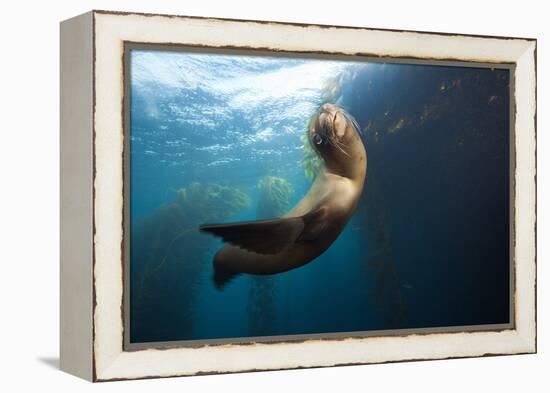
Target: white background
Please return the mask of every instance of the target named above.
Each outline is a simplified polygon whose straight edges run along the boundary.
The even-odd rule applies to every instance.
[[[117,391],[148,392],[156,390],[187,392],[202,391],[278,392],[283,391],[405,391],[420,392],[547,391],[550,387],[550,343],[545,332],[548,328],[548,294],[545,263],[548,259],[549,212],[545,200],[549,199],[548,159],[545,155],[550,141],[545,128],[545,106],[548,95],[548,81],[545,71],[550,65],[548,52],[550,23],[543,1],[415,1],[384,0],[375,2],[342,0],[305,2],[276,0],[270,1],[210,0],[186,1],[151,0],[59,1],[55,2],[15,0],[4,2],[0,15],[0,285],[0,392],[31,390],[66,391]],[[102,9],[341,25],[538,38],[538,333],[539,355],[529,355],[302,370],[106,383],[93,385],[58,371],[58,287],[59,143],[58,124],[59,22],[92,9]]]

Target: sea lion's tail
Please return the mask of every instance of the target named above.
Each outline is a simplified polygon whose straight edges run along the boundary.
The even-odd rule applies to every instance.
[[[226,284],[231,281],[241,273],[228,270],[220,267],[214,264],[214,272],[212,278],[217,289],[219,290],[223,290]]]

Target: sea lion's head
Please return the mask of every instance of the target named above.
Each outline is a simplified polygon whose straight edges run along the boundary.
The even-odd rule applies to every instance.
[[[308,134],[310,144],[318,153],[322,158],[328,170],[344,175],[353,175],[357,172],[365,172],[361,167],[366,167],[366,153],[359,132],[359,126],[355,119],[343,109],[336,105],[327,103],[322,105],[317,113],[311,118]]]

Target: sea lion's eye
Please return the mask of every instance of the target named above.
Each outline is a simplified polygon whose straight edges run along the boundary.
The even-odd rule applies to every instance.
[[[317,134],[314,134],[313,139],[314,144],[318,146],[324,143],[324,139],[321,135]]]

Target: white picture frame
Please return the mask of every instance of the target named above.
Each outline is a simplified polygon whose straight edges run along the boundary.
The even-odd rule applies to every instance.
[[[61,23],[61,369],[91,381],[99,381],[328,366],[528,353],[536,351],[536,39],[473,36],[332,26],[305,25],[178,16],[92,11]],[[300,342],[242,343],[188,347],[125,349],[124,344],[124,94],[124,43],[166,44],[196,47],[225,48],[377,57],[389,60],[404,59],[439,62],[475,62],[513,65],[514,106],[514,166],[511,171],[513,190],[513,309],[514,322],[511,328],[488,331],[435,332],[385,336],[321,338],[306,339]]]

